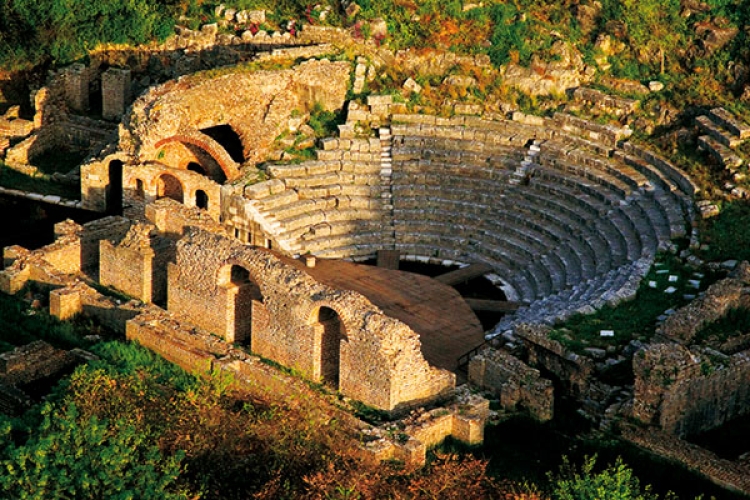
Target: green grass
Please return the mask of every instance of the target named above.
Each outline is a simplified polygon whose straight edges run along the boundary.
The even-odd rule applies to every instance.
[[[733,337],[742,335],[750,332],[750,309],[738,308],[736,309],[730,309],[725,316],[707,325],[698,332],[695,337],[694,343],[701,344],[708,342],[712,343],[722,343]]]
[[[89,320],[81,318],[72,321],[62,322],[43,311],[32,309],[24,302],[15,297],[0,294],[0,351],[8,351],[36,340],[43,340],[55,346],[68,349],[76,347],[87,348],[92,344],[84,339],[84,335],[100,334],[102,329]]]
[[[587,347],[607,348],[612,345],[624,346],[633,339],[641,338],[645,340],[653,335],[658,317],[668,309],[681,307],[689,301],[684,298],[684,294],[695,294],[699,291],[689,286],[688,280],[692,279],[693,270],[681,264],[673,255],[665,254],[659,256],[656,263],[641,284],[635,299],[629,302],[622,303],[615,307],[605,306],[594,314],[573,316],[550,333],[551,338],[558,341],[567,348],[579,353]],[[704,289],[715,280],[715,276],[706,275],[701,281],[700,291]],[[614,337],[601,337],[600,330],[614,330]],[[672,294],[667,294],[663,291],[673,285],[677,290]],[[669,275],[679,277],[677,282],[668,282]],[[649,281],[656,281],[656,288],[649,287]]]
[[[78,199],[80,196],[79,188],[75,186],[65,185],[53,182],[45,175],[34,177],[25,174],[12,169],[0,162],[0,186],[11,189],[48,195],[54,195],[69,199]]]

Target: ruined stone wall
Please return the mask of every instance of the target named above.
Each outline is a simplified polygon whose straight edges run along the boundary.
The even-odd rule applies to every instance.
[[[124,114],[126,108],[130,101],[130,88],[131,72],[129,69],[111,68],[102,74],[101,81],[102,105],[102,118],[109,120],[119,120]]]
[[[176,238],[183,235],[187,227],[198,227],[205,231],[212,232],[218,234],[226,234],[225,228],[204,211],[196,208],[191,208],[170,199],[162,199],[146,206],[145,214],[147,219],[156,226],[159,231],[167,236]]]
[[[729,310],[749,303],[748,294],[745,290],[746,285],[743,281],[738,279],[728,278],[715,283],[708,288],[703,296],[697,298],[668,318],[660,328],[657,333],[661,336],[684,345],[690,345],[699,331],[704,327],[726,315]]]
[[[227,124],[238,134],[243,144],[245,161],[256,162],[264,158],[273,140],[286,129],[293,110],[305,112],[318,102],[327,110],[339,109],[343,105],[349,81],[349,64],[345,62],[308,61],[292,69],[280,71],[237,72],[214,78],[205,78],[198,74],[154,88],[137,100],[120,136],[120,149],[132,154],[144,162],[159,158],[159,142],[179,135],[185,131],[195,131],[208,127]]]
[[[528,351],[528,364],[533,367],[540,367],[556,376],[566,388],[567,392],[578,398],[583,398],[589,389],[590,381],[594,368],[591,360],[567,351],[556,341],[549,339],[548,335],[550,328],[542,325],[519,325],[514,333],[521,338]]]
[[[199,191],[205,195],[207,204],[206,213],[214,219],[219,220],[221,216],[221,186],[204,175],[192,171],[168,168],[162,165],[150,164],[152,165],[124,165],[123,170],[123,191],[125,204],[131,204],[138,203],[142,205],[151,203],[165,196],[164,189],[164,178],[176,179],[179,184],[182,195],[181,200],[176,200],[188,207],[196,207]],[[139,194],[139,186],[144,190]]]
[[[132,225],[127,234],[118,242],[100,241],[100,265],[99,280],[102,285],[112,287],[144,302],[165,303],[167,288],[167,264],[174,259],[174,241],[155,234],[156,227],[150,224],[139,224]]]
[[[750,413],[750,362],[745,351],[729,357],[707,351],[689,350],[678,344],[656,344],[646,348],[635,355],[633,364],[636,377],[633,407],[633,416],[642,422],[657,425],[665,431],[681,436],[691,435],[717,427],[734,418]]]
[[[296,369],[316,380],[322,373],[322,329],[317,326],[317,315],[320,307],[328,307],[337,313],[343,326],[343,338],[340,344],[339,390],[348,396],[383,409],[391,410],[397,407],[440,397],[454,386],[453,374],[430,367],[423,359],[418,335],[401,322],[385,316],[363,297],[355,292],[336,290],[316,282],[303,272],[283,263],[268,252],[261,249],[248,247],[226,238],[200,231],[188,231],[188,235],[178,243],[176,265],[170,266],[168,309],[207,330],[223,336],[233,335],[231,291],[230,270],[233,265],[248,270],[251,279],[259,288],[262,302],[269,314],[268,328],[250,332],[250,344],[254,352]]]
[[[552,381],[542,378],[538,370],[531,368],[515,357],[495,349],[488,349],[471,359],[469,366],[469,381],[477,386],[494,391],[499,396],[501,406],[505,409],[513,409],[517,406],[527,409],[534,418],[543,421],[550,420],[553,416],[554,400]]]
[[[697,472],[725,488],[746,494],[750,493],[750,467],[745,463],[726,460],[705,449],[689,443],[678,438],[671,434],[654,429],[644,429],[628,426],[622,429],[623,438],[664,458],[678,462],[689,469]]]
[[[0,354],[0,382],[9,385],[23,384],[50,376],[63,370],[75,362],[76,357],[68,351],[57,349],[43,341],[35,341],[28,344],[18,347],[13,350]]]

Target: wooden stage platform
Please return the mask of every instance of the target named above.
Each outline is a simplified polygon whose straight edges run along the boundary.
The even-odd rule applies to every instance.
[[[456,372],[458,365],[458,357],[484,342],[484,331],[474,312],[455,289],[426,276],[413,273],[354,263],[348,261],[318,259],[314,268],[309,268],[299,261],[294,261],[294,265],[305,271],[317,280],[337,288],[352,290],[361,293],[387,315],[402,321],[420,335],[423,355],[428,362],[434,366]]]

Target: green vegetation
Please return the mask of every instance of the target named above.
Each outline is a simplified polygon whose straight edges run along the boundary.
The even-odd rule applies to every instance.
[[[711,343],[712,344],[720,344],[733,337],[741,336],[750,332],[750,310],[743,308],[737,308],[735,309],[730,309],[725,316],[701,329],[696,335],[694,341],[697,344]]]
[[[71,322],[62,322],[38,310],[26,307],[24,303],[0,293],[0,351],[3,352],[39,339],[44,340],[53,345],[64,348],[80,347],[87,348],[92,344],[82,338],[87,335],[101,333],[100,328],[90,321],[81,319]]]
[[[85,56],[88,50],[100,43],[144,43],[154,39],[162,39],[171,34],[175,17],[180,13],[179,2],[160,2],[155,5],[145,0],[133,0],[125,3],[114,0],[81,1],[67,0],[12,0],[0,4],[0,66],[6,69],[21,69],[46,62],[65,64]]]
[[[550,477],[553,487],[552,497],[556,500],[655,500],[659,497],[651,492],[651,486],[641,488],[639,480],[633,475],[632,471],[619,457],[615,463],[598,472],[594,472],[596,464],[596,456],[587,457],[580,469],[569,463],[567,457],[563,457],[563,463],[558,474]],[[675,498],[671,494],[666,498]]]
[[[44,174],[34,177],[25,174],[11,168],[0,162],[0,185],[6,188],[48,195],[56,195],[68,199],[78,199],[80,195],[79,189],[74,186],[66,185],[51,181],[50,177]]]
[[[688,300],[684,298],[684,294],[696,294],[707,287],[717,277],[706,275],[701,281],[700,290],[688,285],[694,271],[672,255],[665,254],[658,256],[656,263],[642,282],[634,300],[622,303],[614,307],[606,306],[591,315],[575,315],[549,333],[551,338],[558,341],[568,349],[580,353],[587,347],[605,348],[611,345],[623,346],[633,339],[646,339],[653,335],[658,317],[670,308],[675,309],[686,304]],[[600,330],[614,330],[614,337],[601,337]],[[669,286],[677,289],[671,294],[664,293]],[[670,282],[669,276],[676,276],[678,281]],[[649,282],[655,282],[656,286],[652,288]]]
[[[722,205],[719,215],[704,222],[701,233],[702,242],[708,245],[708,249],[702,252],[702,256],[707,260],[720,261],[729,259],[750,260],[750,232],[746,230],[750,224],[750,204],[743,201],[736,201]]]

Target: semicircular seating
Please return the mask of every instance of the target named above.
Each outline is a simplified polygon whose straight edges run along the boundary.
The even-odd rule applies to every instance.
[[[515,314],[504,318],[491,334],[495,336],[519,321],[550,322],[632,297],[658,251],[669,248],[672,239],[687,236],[694,216],[692,198],[696,188],[683,172],[659,157],[629,142],[621,146],[622,130],[590,123],[567,115],[557,115],[542,126],[531,126],[508,120],[487,120],[471,117],[445,118],[397,115],[390,128],[381,129],[380,138],[329,141],[316,162],[269,167],[269,174],[284,186],[254,197],[254,206],[276,229],[271,236],[295,254],[310,252],[322,257],[358,259],[372,257],[377,249],[398,249],[402,255],[427,257],[465,263],[482,262],[494,267],[492,278],[515,298],[527,304]]]

